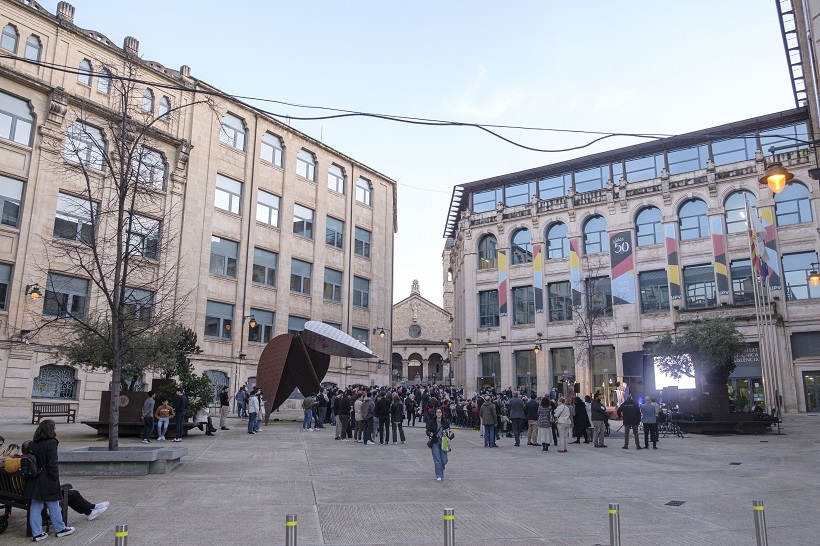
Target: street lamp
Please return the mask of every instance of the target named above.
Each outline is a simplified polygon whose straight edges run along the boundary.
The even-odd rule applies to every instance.
[[[536,355],[540,352],[542,348],[541,345],[541,338],[542,334],[541,333],[537,333],[537,339],[533,350]]]
[[[41,295],[41,290],[38,284],[37,283],[26,286],[25,295],[30,295],[33,300],[37,300]]]
[[[820,268],[820,263],[814,262],[811,265],[812,269],[807,278],[808,282],[813,286],[820,286],[820,271],[817,270]]]
[[[769,189],[775,194],[779,194],[785,189],[786,185],[790,185],[794,175],[787,170],[782,164],[781,162],[772,162],[767,168],[759,179],[759,183],[762,185],[768,185]]]

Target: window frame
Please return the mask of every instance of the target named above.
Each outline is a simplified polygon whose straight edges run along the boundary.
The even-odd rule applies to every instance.
[[[493,289],[478,292],[478,328],[494,328],[500,326],[499,301],[498,289]]]
[[[63,156],[67,161],[100,171],[105,169],[105,158],[107,151],[107,143],[101,129],[78,120],[72,122],[67,129]]]
[[[153,306],[155,293],[152,291],[140,288],[126,286],[123,305],[124,307],[125,315],[131,318],[140,324],[147,326],[151,324]]]
[[[141,105],[142,111],[153,115],[155,103],[155,97],[153,92],[150,88],[146,88],[142,94]]]
[[[134,159],[134,170],[139,182],[148,187],[158,191],[164,191],[166,188],[167,170],[165,159],[162,153],[157,150],[142,146]]]
[[[256,222],[275,228],[279,228],[280,224],[281,197],[275,194],[262,190],[258,190],[256,204]],[[260,218],[260,215],[265,216],[265,219]]]
[[[16,55],[17,49],[19,45],[19,32],[16,26],[10,23],[8,23],[3,29],[0,35],[0,49],[8,51],[15,55]],[[6,45],[12,45],[7,43],[7,40],[13,40],[12,50]],[[13,33],[8,32],[10,29]]]
[[[43,315],[65,318],[70,316],[82,320],[87,312],[90,287],[90,280],[50,271],[47,277],[43,308]],[[55,282],[59,276],[61,284],[58,288],[69,289],[66,291],[59,291],[55,287]],[[76,289],[80,283],[85,283],[84,293]],[[49,302],[55,300],[57,306],[55,310],[50,309]],[[78,310],[74,307],[82,307]],[[62,299],[62,303],[57,300]]]
[[[112,77],[111,72],[107,68],[103,66],[100,70],[98,77],[96,89],[100,92],[106,95],[111,95]]]
[[[311,294],[312,268],[313,264],[302,260],[293,259],[291,260],[290,283],[290,292],[310,296]],[[296,264],[307,267],[307,273],[306,275],[295,272],[294,267]]]
[[[215,209],[231,214],[242,216],[242,193],[245,185],[240,181],[221,174],[217,172],[216,179],[214,205]],[[225,197],[227,197],[228,207],[227,209],[218,205],[220,193]],[[233,185],[237,185],[239,189],[237,194]]]
[[[564,322],[573,320],[573,307],[571,283],[569,280],[553,282],[547,284],[548,322]],[[556,291],[559,287],[563,290]]]
[[[748,222],[740,213],[745,214],[745,197],[750,196],[749,204],[750,208],[756,207],[757,201],[756,195],[749,190],[739,189],[729,194],[724,201],[724,217],[727,234],[740,233],[747,233],[748,229]],[[744,203],[739,209],[738,207],[730,208],[729,201],[737,196],[739,196]],[[738,215],[739,219],[730,218],[730,214],[732,216]],[[736,228],[738,225],[742,225],[741,229]]]
[[[354,254],[358,256],[369,260],[371,257],[372,232],[358,226],[355,226],[354,241]],[[367,234],[367,240],[360,238],[361,234]]]
[[[511,299],[513,308],[512,325],[526,325],[535,324],[535,291],[532,285],[514,286],[511,291],[512,295]]]
[[[813,221],[813,215],[811,201],[811,194],[807,186],[799,181],[793,181],[792,184],[786,186],[782,192],[774,195],[775,207],[775,215],[778,228],[779,227],[809,223]],[[788,192],[795,192],[798,185],[805,191],[805,195],[797,197],[791,197]],[[783,207],[792,203],[796,204],[795,210],[791,211],[784,211]],[[791,221],[787,218],[796,215],[798,221]],[[809,219],[805,219],[806,215]]]
[[[256,327],[249,327],[247,343],[264,344],[269,342],[273,337],[275,321],[275,312],[251,307],[250,314],[254,319],[256,323]]]
[[[567,237],[568,231],[568,227],[564,222],[555,222],[548,227],[545,233],[545,238],[547,250],[546,255],[546,259],[560,259],[569,257],[570,249],[569,238]],[[559,238],[555,237],[551,237],[553,230],[563,228],[563,235]],[[559,248],[554,248],[553,243],[560,239],[562,241]]]
[[[130,230],[126,225],[126,239],[129,255],[156,261],[159,259],[159,253],[162,230],[162,222],[156,219],[144,216],[134,214],[130,224]],[[137,245],[131,244],[134,239],[139,240]],[[135,230],[136,225],[139,229]]]
[[[58,192],[57,207],[55,211],[55,222],[52,236],[57,239],[83,244],[89,246],[93,243],[96,235],[97,219],[97,203],[68,193]],[[68,224],[75,224],[74,237],[64,237],[57,230],[57,221],[60,219]],[[84,233],[87,229],[91,229],[91,239],[87,240],[88,233]],[[82,215],[77,213],[78,210],[82,211]]]
[[[326,216],[326,231],[325,244],[342,251],[344,247],[344,228],[345,222],[336,218],[331,216]],[[341,230],[335,228],[339,226],[330,227],[332,222],[340,224]]]
[[[354,275],[353,284],[353,288],[352,303],[354,307],[369,309],[370,293],[370,289],[371,281],[368,279]]]
[[[277,284],[278,260],[278,253],[254,246],[252,273],[252,283],[258,285],[267,287],[276,288]],[[272,260],[274,263],[273,267],[263,263],[263,257],[267,261]],[[263,281],[258,280],[260,273]],[[263,255],[262,253],[269,254],[270,256]]]
[[[662,269],[660,270],[651,270],[643,271],[638,273],[638,280],[640,303],[640,314],[669,313],[671,306],[668,277],[666,270]],[[658,273],[663,273],[664,283],[650,284],[649,280],[642,282],[650,277],[650,275],[657,276]]]
[[[665,243],[665,236],[663,230],[663,221],[662,210],[653,205],[643,207],[639,210],[635,217],[636,245],[638,247],[648,246]],[[657,212],[657,220],[651,221],[641,221],[641,216],[647,214],[651,214]],[[642,226],[646,226],[644,230],[649,231],[651,225],[651,235],[641,230]]]
[[[480,238],[478,244],[478,270],[488,270],[497,269],[498,263],[497,238],[492,234],[486,234]],[[493,259],[486,257],[491,254]],[[491,242],[492,249],[489,248]]]
[[[171,103],[170,99],[167,95],[163,95],[160,99],[158,104],[157,111],[157,116],[161,119],[167,120],[170,119]]]
[[[715,308],[717,305],[717,294],[716,283],[714,273],[714,264],[701,264],[684,267],[681,276],[683,283],[683,287],[686,309],[704,309]],[[688,282],[687,278],[687,272],[694,275],[693,271],[697,269],[711,269],[711,275],[708,279]],[[703,305],[697,304],[698,298],[702,295]]]
[[[610,276],[587,277],[585,284],[585,291],[587,307],[587,317],[591,319],[606,318],[610,318],[614,316],[614,312],[611,281]],[[603,286],[607,287],[609,290],[598,291]]]
[[[20,217],[22,206],[22,200],[25,190],[26,182],[0,174],[0,224],[14,228],[19,228]],[[10,215],[6,211],[7,206],[16,208],[14,217],[16,221],[12,224],[6,220]],[[7,188],[14,191],[7,191],[6,186],[7,184],[16,186],[13,188]],[[19,185],[19,197],[16,197],[17,193],[17,185]]]
[[[341,303],[342,299],[343,277],[343,272],[325,266],[324,275],[323,296],[323,300],[337,303]]]
[[[297,153],[296,162],[296,175],[311,182],[315,182],[317,160],[314,153],[303,148]]]
[[[37,62],[41,61],[42,53],[42,42],[38,36],[32,33],[27,39],[25,43],[24,52],[24,59],[31,60]],[[36,57],[29,56],[30,50],[36,50]],[[36,41],[36,46],[32,44],[32,40]]]
[[[818,263],[817,252],[813,251],[807,251],[782,254],[781,263],[783,274],[783,286],[787,302],[794,301],[805,301],[820,298],[820,287],[814,287],[808,281],[807,277],[811,270],[811,263]],[[809,262],[803,262],[809,264],[808,268],[802,266],[796,267],[789,262],[800,260],[802,257],[808,258]],[[806,297],[794,297],[794,288],[803,289],[805,286]],[[788,282],[794,277],[798,282],[796,283]]]
[[[77,80],[79,84],[91,87],[93,79],[93,66],[90,60],[84,58],[80,63],[78,69]]]
[[[739,260],[731,260],[729,269],[731,280],[731,287],[733,303],[736,305],[754,305],[754,288],[752,284],[754,280],[751,261],[750,259],[741,259]]]
[[[14,269],[14,264],[0,263],[0,310],[7,311],[9,307],[9,299]]]
[[[241,152],[245,151],[247,135],[247,128],[244,119],[227,111],[220,120],[220,134],[219,139],[221,143]],[[238,122],[238,127],[233,124],[230,122]]]
[[[281,168],[283,166],[284,146],[281,137],[270,132],[266,132],[261,139],[260,148],[260,160],[264,162]],[[270,160],[267,156],[267,150],[270,150]]]
[[[373,188],[371,182],[367,179],[363,177],[358,178],[356,188],[356,201],[359,203],[372,208],[372,198]]]
[[[605,218],[601,215],[596,214],[587,218],[583,225],[583,231],[584,253],[588,255],[608,251],[609,247],[608,243],[607,232],[608,225]],[[603,230],[589,231],[589,227],[592,222],[599,220],[603,222]],[[597,242],[592,240],[592,235],[595,235]],[[597,247],[597,251],[592,249]]]
[[[0,90],[0,116],[8,118],[8,134],[0,134],[0,138],[31,148],[35,118],[27,101],[23,99]],[[24,131],[26,133],[25,141],[19,138]],[[28,127],[27,132],[22,129],[26,126]]]
[[[212,234],[211,239],[211,247],[209,267],[209,274],[220,277],[232,279],[237,279],[237,274],[239,251],[239,242]],[[229,246],[233,251],[233,255],[225,251]]]
[[[334,163],[328,169],[328,189],[335,192],[343,195],[345,194],[346,178],[345,170],[340,166]],[[338,172],[336,173],[332,172],[335,168]]]
[[[511,265],[520,265],[532,263],[534,259],[533,253],[532,234],[528,228],[519,228],[511,235]],[[526,232],[527,237],[527,241],[516,241],[517,238]]]
[[[315,210],[294,202],[293,234],[302,237],[313,240],[314,238],[315,214]]]
[[[232,340],[232,326],[235,310],[235,306],[232,304],[211,300],[207,300],[206,304],[205,323],[205,328],[203,334],[203,338],[214,340]],[[217,334],[208,334],[209,323],[217,325]],[[216,314],[221,312],[225,314]]]
[[[678,209],[678,221],[679,241],[690,241],[707,238],[711,236],[711,232],[708,217],[708,204],[700,198],[691,198],[682,203]],[[690,206],[702,205],[703,211],[695,214],[690,214],[684,215],[684,209]],[[697,225],[684,227],[684,222],[696,220]],[[692,235],[696,233],[697,237]]]

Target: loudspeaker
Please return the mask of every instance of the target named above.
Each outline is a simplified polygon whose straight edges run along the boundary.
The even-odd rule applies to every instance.
[[[563,394],[564,392],[564,382],[559,382],[556,387],[559,394]]]
[[[576,383],[578,382],[574,383],[574,393],[576,394],[580,394],[581,390],[580,390],[581,388],[580,383]]]
[[[663,389],[663,402],[671,406],[678,404],[679,398],[678,386],[668,386]]]

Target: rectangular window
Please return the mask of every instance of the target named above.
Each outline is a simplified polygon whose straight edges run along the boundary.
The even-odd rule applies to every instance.
[[[562,377],[565,379],[569,377],[574,378],[575,372],[575,364],[574,349],[570,347],[571,348],[554,348],[550,350],[552,363],[553,373],[556,377],[554,383],[557,385],[560,380],[558,377]]]
[[[686,295],[686,308],[691,309],[715,307],[717,302],[716,298],[714,269],[712,264],[700,266],[684,267],[683,274],[684,287]]]
[[[370,280],[355,276],[354,275],[353,296],[353,306],[364,308],[369,308]]]
[[[525,286],[521,287],[516,287],[512,289],[513,310],[513,325],[533,324],[535,322],[534,303],[534,290],[532,286]]]
[[[711,142],[712,152],[715,165],[719,166],[751,159],[754,159],[757,146],[756,138],[754,134],[750,134],[739,137]]]
[[[96,204],[90,201],[59,192],[53,235],[56,238],[79,242],[90,246],[94,240],[94,220],[96,216]]]
[[[769,148],[774,147],[789,146],[777,151],[777,153],[783,153],[807,147],[810,140],[806,122],[799,123],[760,131],[760,148],[764,154],[768,154]]]
[[[231,331],[234,313],[234,306],[229,304],[212,301],[207,301],[205,329],[204,334],[207,337],[223,339],[231,339],[233,335]]]
[[[370,332],[368,329],[353,327],[351,330],[351,336],[366,346],[369,345],[369,338]]]
[[[218,209],[237,214],[241,214],[242,183],[219,174],[217,174],[214,206]]]
[[[488,291],[482,291],[478,293],[479,298],[479,328],[490,328],[499,326],[499,307],[498,290],[490,290]]]
[[[575,192],[582,193],[592,191],[604,188],[610,177],[609,164],[575,172],[574,176],[575,182]]]
[[[706,164],[709,158],[708,151],[708,146],[704,144],[694,146],[671,151],[667,153],[669,173],[672,175],[684,173],[706,168]]]
[[[572,320],[572,304],[571,287],[569,281],[562,281],[564,282],[548,283],[548,296],[549,322],[567,321]]]
[[[663,154],[656,154],[656,155],[640,157],[640,158],[629,159],[625,161],[626,169],[626,178],[628,182],[633,183],[660,177],[664,166],[664,158]]]
[[[344,222],[335,218],[328,216],[326,223],[326,244],[339,249],[343,249],[344,243]]]
[[[355,236],[354,253],[359,256],[370,259],[371,253],[371,232],[362,228],[356,227],[355,230]]]
[[[322,322],[327,325],[337,329],[337,330],[341,330],[342,329],[342,325],[341,324],[324,321]]]
[[[561,175],[539,179],[538,183],[539,187],[539,199],[544,200],[562,197],[566,195],[572,183],[572,176],[570,173]]]
[[[509,207],[530,203],[536,194],[536,180],[513,185],[509,185],[505,187],[505,204]]]
[[[291,265],[291,274],[290,287],[291,291],[304,294],[309,296],[311,289],[311,280],[312,264],[298,260],[293,259]]]
[[[598,277],[592,278],[586,280],[587,296],[587,315],[592,318],[613,316],[613,307],[611,285],[610,277]]]
[[[133,169],[139,183],[150,188],[161,191],[165,189],[166,169],[162,154],[158,151],[142,147],[133,159]]]
[[[274,320],[274,313],[272,312],[251,308],[250,311],[251,318],[255,323],[254,327],[249,325],[248,341],[252,343],[267,343],[273,338]]]
[[[329,167],[328,174],[328,189],[341,194],[345,194],[345,182],[344,171],[337,165],[334,164]]]
[[[257,202],[256,221],[274,227],[279,227],[280,197],[270,193],[259,190],[257,198]]]
[[[500,380],[500,353],[496,352],[492,352],[488,353],[481,353],[479,356],[479,366],[480,364],[479,373],[482,378],[488,378]]]
[[[30,145],[32,129],[33,116],[29,110],[28,103],[5,93],[0,92],[0,138],[7,139],[26,146]]]
[[[126,287],[124,302],[126,316],[145,326],[150,325],[154,293],[148,290]]]
[[[343,276],[343,272],[327,268],[325,268],[324,277],[324,300],[340,303],[341,299]]]
[[[8,310],[8,298],[12,275],[12,266],[8,264],[0,264],[0,310]]]
[[[296,335],[300,333],[304,328],[304,326],[309,319],[296,316],[288,316],[288,333]]]
[[[306,207],[296,204],[295,203],[294,208],[293,233],[313,240],[314,211]]]
[[[44,299],[43,314],[47,316],[56,316],[61,317],[72,316],[80,319],[84,318],[87,305],[89,286],[89,280],[53,273],[48,273],[46,291]]]
[[[158,259],[158,255],[160,242],[161,226],[160,221],[142,216],[134,215],[131,220],[131,225],[126,234],[129,255],[138,256],[154,260]]]
[[[502,188],[494,188],[494,189],[482,191],[472,194],[473,208],[473,213],[478,213],[496,210],[498,202],[503,202],[502,192]]]
[[[816,252],[801,252],[803,253],[787,254],[783,255],[782,261],[784,280],[787,301],[802,300],[809,299],[820,298],[820,287],[816,287],[809,284],[807,278],[809,274],[813,269],[812,264],[818,261]]]
[[[653,271],[639,272],[639,282],[641,302],[641,313],[647,314],[652,313],[668,312],[670,308],[670,302],[668,282],[666,270],[657,270]]]
[[[730,268],[732,283],[732,291],[735,305],[754,305],[754,294],[752,269],[750,260],[739,260],[737,261],[732,261]]]
[[[278,254],[273,252],[258,248],[254,248],[252,276],[252,282],[258,284],[276,287],[276,274],[278,262]]]
[[[17,228],[19,224],[19,216],[24,186],[24,182],[0,175],[0,224],[12,227]]]
[[[238,243],[233,241],[215,236],[212,236],[209,272],[214,275],[224,276],[230,278],[236,278],[236,272],[238,249]]]

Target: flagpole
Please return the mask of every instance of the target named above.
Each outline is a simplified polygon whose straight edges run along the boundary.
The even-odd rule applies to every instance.
[[[774,408],[779,416],[780,408],[780,402],[777,395],[782,392],[782,381],[781,370],[779,364],[779,352],[777,346],[776,326],[774,316],[772,311],[771,294],[768,284],[768,278],[764,285],[764,290],[766,321],[766,333],[769,337],[770,366],[773,371],[773,379],[775,384],[774,399],[775,403]]]
[[[764,394],[764,400],[768,410],[772,408],[771,400],[773,399],[769,383],[768,364],[768,353],[761,325],[762,320],[761,313],[760,291],[758,285],[762,272],[760,266],[760,259],[757,253],[755,231],[751,215],[751,209],[748,201],[744,198],[745,206],[747,230],[751,264],[752,268],[752,281],[757,329],[758,343],[758,352],[761,365],[761,371]],[[752,399],[753,397],[753,385],[752,387]]]

